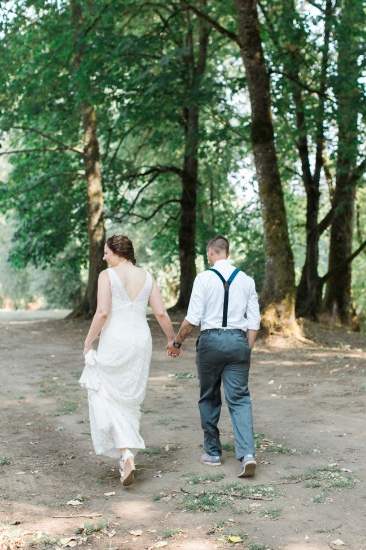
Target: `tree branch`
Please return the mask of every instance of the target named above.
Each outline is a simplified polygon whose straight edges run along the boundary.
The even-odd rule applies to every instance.
[[[329,96],[326,94],[320,89],[313,88],[301,82],[300,80],[293,77],[288,73],[284,71],[276,70],[270,68],[269,70],[270,74],[274,74],[279,75],[286,77],[289,80],[295,83],[302,88],[307,91],[311,94],[316,94],[320,97],[322,97],[326,99],[332,100],[331,96]]]
[[[46,183],[50,180],[57,177],[62,176],[70,176],[77,175],[77,172],[61,172],[59,173],[53,174],[33,184],[26,188],[22,188],[21,191],[18,189],[15,190],[14,193],[7,194],[7,198],[12,198],[19,195],[20,191],[23,195],[23,193],[27,193],[32,191],[41,185],[45,184]]]
[[[238,35],[230,31],[222,26],[216,21],[200,10],[194,6],[193,6],[186,0],[180,0],[184,5],[199,17],[210,24],[214,28],[220,33],[236,43],[241,47],[241,44]]]
[[[335,267],[322,277],[320,279],[320,283],[323,284],[330,278],[353,261],[353,259],[357,257],[366,247],[366,239],[355,251],[342,262]]]
[[[148,221],[154,217],[162,208],[168,204],[173,203],[177,203],[181,204],[181,200],[179,199],[169,199],[160,204],[154,211],[151,215],[147,216],[143,216],[135,213],[130,213],[129,216],[133,216],[139,218],[140,221]],[[126,215],[127,214],[123,214],[120,216],[115,216],[118,221],[124,220],[123,219]]]
[[[84,32],[84,37],[86,37],[91,30],[95,27],[101,18],[103,14],[109,7],[111,2],[108,2],[103,8],[100,13],[94,20],[91,24]]]
[[[216,120],[217,120],[225,126],[223,127],[225,127],[238,136],[244,141],[251,144],[251,140],[249,136],[246,136],[242,134],[239,130],[234,127],[228,122],[223,118],[221,118],[219,114],[212,113],[211,111],[207,110],[206,111],[210,117]],[[246,128],[250,129],[250,124],[248,124]]]
[[[45,147],[43,148],[24,149],[22,150],[15,150],[0,152],[0,156],[6,155],[9,154],[18,154],[25,153],[51,151],[53,152],[58,151],[64,151],[68,149],[64,148],[50,148]]]
[[[325,13],[326,10],[323,7],[312,0],[307,0],[308,3],[312,5],[312,6],[316,8],[323,13]]]
[[[147,169],[144,173],[138,172],[130,174],[129,174],[125,176],[127,179],[131,179],[141,177],[145,177],[143,176],[149,175],[155,172],[162,173],[167,173],[169,172],[174,173],[180,176],[182,176],[183,171],[182,169],[175,166],[171,166],[157,165],[152,167],[148,166],[140,166],[140,169]]]
[[[30,132],[35,133],[59,145],[65,149],[67,149],[82,155],[84,154],[83,151],[77,148],[68,145],[39,130],[36,129],[36,128],[20,126],[13,126],[9,128],[12,129],[16,129]]]

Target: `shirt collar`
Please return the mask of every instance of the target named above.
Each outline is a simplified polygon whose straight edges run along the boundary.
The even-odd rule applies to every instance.
[[[216,261],[213,267],[218,267],[222,266],[222,267],[227,265],[231,265],[229,260],[227,259],[221,259]]]

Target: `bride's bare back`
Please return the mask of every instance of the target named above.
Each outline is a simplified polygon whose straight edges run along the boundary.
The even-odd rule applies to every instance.
[[[147,272],[143,269],[135,266],[130,262],[122,261],[119,265],[113,268],[122,283],[127,295],[131,302],[135,301],[143,289],[147,279]]]

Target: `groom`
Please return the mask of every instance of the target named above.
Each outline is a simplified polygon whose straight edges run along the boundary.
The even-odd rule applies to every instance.
[[[168,355],[175,356],[180,355],[180,348],[195,326],[201,325],[201,332],[196,345],[196,361],[200,387],[199,409],[204,437],[204,452],[200,461],[210,466],[220,466],[222,450],[219,435],[218,425],[221,409],[221,381],[222,381],[233,428],[236,457],[240,462],[238,477],[252,477],[255,473],[256,467],[253,428],[252,409],[248,383],[251,350],[254,344],[260,324],[260,317],[258,301],[254,280],[232,266],[228,260],[229,254],[229,243],[224,236],[216,236],[208,242],[206,249],[210,269],[198,275],[195,280],[186,317],[182,324],[174,342],[166,347]]]

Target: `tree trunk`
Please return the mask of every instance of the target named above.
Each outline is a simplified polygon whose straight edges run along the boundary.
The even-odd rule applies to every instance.
[[[284,332],[296,329],[294,310],[295,300],[295,284],[294,261],[289,239],[284,199],[278,168],[274,139],[274,133],[271,112],[270,87],[262,50],[256,0],[236,0],[240,46],[245,67],[252,113],[251,136],[258,183],[264,229],[265,267],[265,278],[260,300],[262,311],[262,324],[269,330],[279,330]]]
[[[105,236],[103,209],[103,192],[98,139],[97,134],[97,126],[95,109],[87,100],[83,100],[80,105],[83,123],[84,139],[84,163],[86,182],[88,242],[89,246],[88,282],[85,294],[81,302],[68,317],[82,317],[87,319],[92,317],[96,311],[98,281],[99,273],[107,266],[103,260]],[[79,70],[83,55],[83,45],[80,39],[80,33],[82,26],[82,14],[80,2],[71,1],[70,5],[76,45],[76,49],[74,61],[75,71]]]
[[[97,296],[98,278],[100,273],[106,266],[103,260],[105,239],[103,208],[103,194],[99,155],[99,148],[96,130],[96,117],[94,107],[84,100],[81,105],[83,119],[84,137],[84,162],[87,184],[88,228],[89,254],[88,282],[85,294],[80,304],[71,314],[72,317],[81,317],[90,318],[94,315],[97,304]]]
[[[180,285],[180,292],[178,301],[176,307],[178,309],[186,309],[188,305],[193,283],[196,275],[195,256],[196,212],[197,192],[198,170],[197,151],[198,147],[198,130],[199,120],[198,109],[193,107],[187,110],[187,118],[185,152],[183,170],[181,179],[182,183],[181,213],[180,217],[179,236]]]
[[[338,28],[338,79],[334,89],[337,100],[338,141],[336,185],[334,200],[339,204],[331,229],[328,271],[331,272],[352,253],[355,187],[352,183],[352,176],[355,170],[358,152],[358,126],[357,122],[359,101],[358,79],[360,75],[360,68],[357,63],[360,51],[358,42],[356,29],[362,15],[362,7],[357,4],[357,0],[346,0],[344,6]],[[351,262],[337,272],[336,275],[328,278],[322,310],[323,316],[334,322],[348,325],[352,322],[351,305]]]
[[[185,133],[185,148],[182,175],[181,176],[182,187],[181,210],[179,232],[180,289],[179,299],[174,309],[187,309],[194,280],[196,275],[196,267],[195,263],[196,253],[195,247],[196,241],[196,211],[198,176],[199,121],[199,105],[192,105],[183,109],[183,121]],[[186,19],[188,29],[186,43],[187,51],[185,62],[189,76],[189,82],[187,86],[187,94],[191,97],[198,94],[199,89],[206,67],[207,51],[209,31],[207,24],[199,19],[199,46],[196,64],[194,58],[194,39],[189,16],[189,10],[186,11]],[[206,4],[203,0],[202,7]]]
[[[298,134],[297,145],[302,168],[302,177],[307,198],[306,209],[306,248],[305,261],[300,282],[297,289],[296,298],[296,315],[307,317],[313,320],[317,320],[321,305],[323,285],[318,273],[319,251],[319,242],[320,234],[317,230],[318,222],[320,193],[319,189],[321,170],[323,166],[324,134],[325,96],[329,58],[329,50],[331,27],[331,20],[333,9],[331,0],[327,0],[324,15],[325,19],[324,42],[322,50],[322,56],[319,89],[319,102],[316,119],[316,149],[314,174],[311,173],[305,113],[301,88],[296,84],[292,84],[292,93],[296,111],[296,118]],[[302,60],[298,59],[296,54],[291,53],[295,67],[292,72],[294,82],[300,81],[299,64]],[[295,8],[293,0],[289,0],[285,5],[288,9],[292,25],[295,18]],[[295,27],[293,30],[296,35],[299,31]]]

